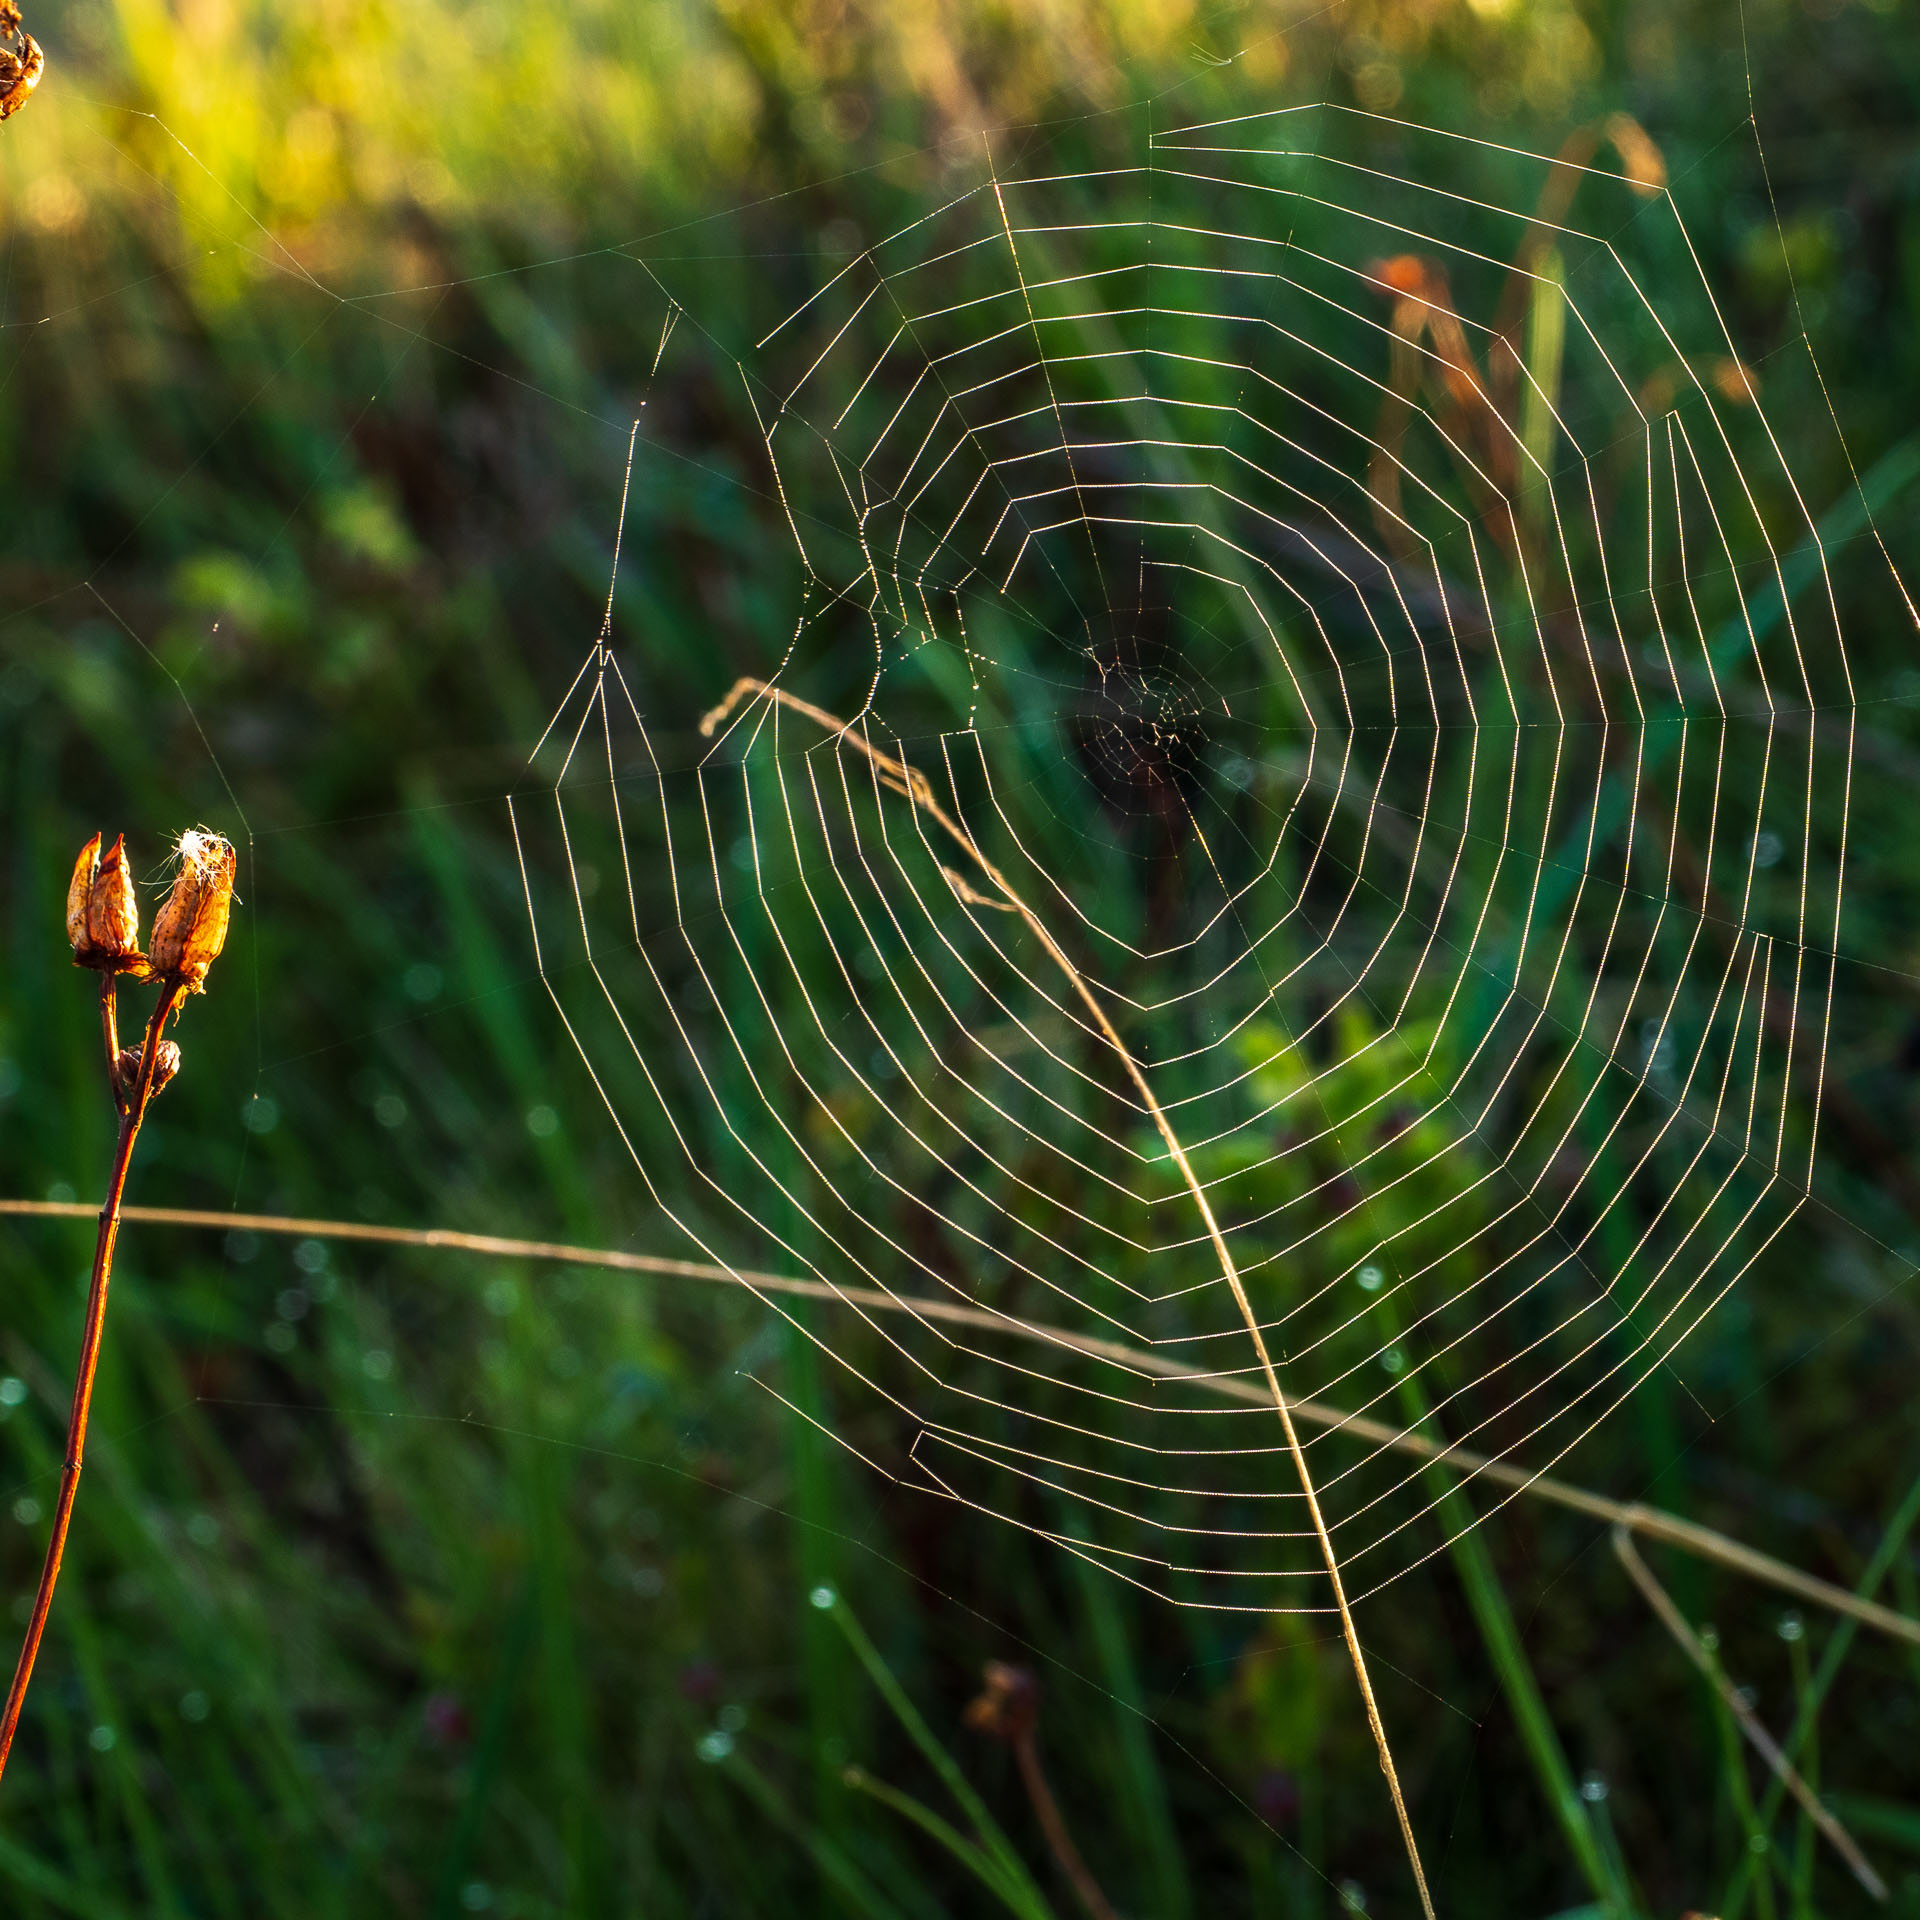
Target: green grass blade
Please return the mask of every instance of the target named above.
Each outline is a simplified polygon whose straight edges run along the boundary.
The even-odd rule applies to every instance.
[[[1008,1838],[952,1758],[932,1732],[843,1599],[829,1589],[815,1589],[812,1603],[831,1615],[886,1704],[964,1812],[987,1851],[1012,1883],[1025,1888],[1037,1902],[1042,1900],[1038,1890]]]
[[[903,1920],[899,1909],[888,1900],[835,1841],[799,1817],[771,1781],[754,1764],[736,1751],[728,1755],[724,1765],[726,1774],[736,1782],[774,1825],[798,1843],[814,1860],[824,1880],[848,1900],[853,1909],[873,1920]]]
[[[1605,1910],[1625,1917],[1636,1909],[1621,1863],[1603,1841],[1576,1784],[1474,1512],[1446,1466],[1436,1462],[1424,1469],[1424,1478],[1436,1491],[1440,1519],[1447,1533],[1449,1554],[1465,1591],[1479,1631],[1537,1777],[1577,1866]],[[1402,1380],[1399,1396],[1415,1429],[1430,1426],[1425,1396],[1417,1380]],[[1391,1317],[1383,1308],[1376,1315],[1393,1335]]]
[[[17,1843],[0,1836],[0,1876],[59,1911],[77,1916],[79,1920],[131,1920],[127,1908],[106,1900],[95,1890],[85,1889]]]
[[[1780,1746],[1788,1762],[1796,1765],[1812,1732],[1822,1704],[1852,1646],[1859,1624],[1849,1617],[1836,1622],[1817,1668],[1800,1694],[1800,1704],[1791,1730]],[[1898,1558],[1916,1523],[1920,1523],[1920,1475],[1916,1475],[1886,1526],[1854,1590],[1858,1598],[1871,1598]],[[1770,1782],[1756,1813],[1762,1831],[1770,1832],[1786,1788],[1777,1777]],[[1743,1862],[1724,1903],[1729,1920],[1737,1920],[1745,1901],[1751,1862]]]
[[[1010,1910],[1034,1920],[1051,1920],[1051,1908],[1021,1869],[1012,1875],[985,1849],[970,1842],[950,1824],[917,1799],[856,1768],[848,1768],[842,1777],[850,1788],[868,1795],[920,1829],[985,1883]]]
[[[532,1580],[528,1581],[508,1635],[485,1713],[466,1791],[441,1868],[433,1913],[438,1917],[454,1916],[459,1910],[459,1893],[480,1835],[483,1818],[505,1762],[512,1712],[532,1655],[538,1626],[538,1603]]]
[[[1168,1920],[1182,1920],[1193,1911],[1191,1892],[1162,1772],[1152,1746],[1147,1715],[1123,1616],[1112,1580],[1088,1559],[1075,1554],[1073,1561],[1108,1689],[1113,1697],[1114,1770],[1121,1797],[1118,1813],[1145,1858],[1153,1913]]]
[[[1869,1795],[1853,1793],[1835,1793],[1824,1796],[1833,1812],[1858,1834],[1882,1840],[1920,1857],[1920,1809],[1904,1806]]]
[[[1607,1911],[1625,1915],[1634,1911],[1632,1897],[1618,1868],[1602,1844],[1578,1790],[1485,1542],[1463,1497],[1451,1486],[1441,1502],[1441,1516],[1450,1533],[1449,1551],[1485,1645],[1531,1761],[1563,1835],[1581,1871]],[[1447,1479],[1442,1470],[1433,1470],[1435,1479]]]

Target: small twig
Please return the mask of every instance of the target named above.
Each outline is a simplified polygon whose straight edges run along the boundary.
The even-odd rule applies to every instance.
[[[1750,1707],[1740,1690],[1732,1685],[1691,1626],[1638,1553],[1627,1526],[1616,1523],[1612,1533],[1614,1552],[1638,1589],[1679,1646],[1718,1693],[1746,1737],[1784,1787],[1805,1810],[1871,1897],[1883,1903],[1889,1899],[1888,1889],[1850,1835],[1797,1771]]]
[[[137,1206],[122,1208],[124,1222],[470,1253],[490,1258],[522,1259],[739,1287],[758,1295],[800,1297],[1002,1334],[1074,1352],[1156,1378],[1188,1384],[1217,1397],[1267,1405],[1265,1390],[1229,1376],[1197,1372],[1148,1349],[951,1301],[621,1250],[435,1228],[413,1228],[287,1215]],[[1295,1415],[1310,1424],[1425,1460],[1442,1460],[1466,1479],[1482,1479],[1668,1545],[1858,1622],[1912,1646],[1920,1646],[1920,1620],[1857,1595],[1698,1522],[1644,1504],[1624,1502],[1460,1445],[1448,1445],[1326,1403],[1296,1399]],[[81,1219],[94,1213],[86,1203],[0,1198],[0,1217]]]

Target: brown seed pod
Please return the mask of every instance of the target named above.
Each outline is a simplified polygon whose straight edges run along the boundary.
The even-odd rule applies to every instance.
[[[170,1040],[162,1040],[156,1048],[154,1070],[148,1097],[159,1093],[179,1071],[182,1057],[178,1044]],[[142,1055],[139,1047],[122,1048],[117,1056],[114,1069],[115,1086],[123,1100],[131,1099],[137,1087]]]
[[[964,1723],[971,1729],[1003,1740],[1017,1741],[1031,1733],[1038,1717],[1039,1689],[1037,1678],[1029,1668],[998,1661],[988,1661],[982,1669],[983,1691],[970,1702],[963,1712]]]
[[[228,840],[205,830],[192,830],[182,834],[175,848],[180,867],[171,892],[156,918],[148,956],[149,969],[164,982],[182,986],[193,993],[203,991],[206,973],[225,943],[237,864],[235,852]]]
[[[87,938],[87,908],[92,883],[98,868],[100,835],[96,832],[83,847],[78,855],[70,882],[66,914],[67,929],[70,945],[77,953]]]
[[[125,855],[123,836],[118,837],[103,857],[99,851],[100,837],[97,833],[82,847],[70,882],[66,913],[67,930],[76,965],[104,972],[144,976],[148,964],[139,950],[138,903]]]
[[[0,0],[0,120],[4,120],[24,105],[42,77],[45,62],[42,50],[32,35],[26,32],[18,6],[11,0]]]

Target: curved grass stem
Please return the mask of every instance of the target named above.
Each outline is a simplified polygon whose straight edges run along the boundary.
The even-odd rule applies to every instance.
[[[709,737],[743,700],[758,699],[798,713],[868,763],[880,785],[903,796],[960,848],[1000,901],[1023,922],[1060,973],[1125,1072],[1199,1212],[1209,1242],[1255,1352],[1262,1380],[1280,1423],[1286,1448],[1295,1468],[1424,1915],[1434,1920],[1434,1908],[1391,1748],[1350,1607],[1339,1562],[1287,1395],[1243,1282],[1202,1183],[1144,1071],[1086,979],[1041,920],[959,819],[942,807],[925,775],[906,761],[877,749],[861,732],[820,707],[761,680],[743,676],[700,722],[700,733]]]

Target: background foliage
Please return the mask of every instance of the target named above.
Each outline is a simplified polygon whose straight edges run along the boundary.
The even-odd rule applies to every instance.
[[[669,1252],[534,980],[502,801],[600,617],[626,433],[656,345],[657,281],[714,322],[790,292],[978,157],[978,130],[1112,112],[1174,88],[1185,112],[1329,97],[1547,148],[1602,112],[1630,110],[1654,137],[1776,418],[1810,422],[1799,467],[1817,513],[1848,485],[1792,340],[1805,321],[1863,473],[1910,448],[1920,414],[1920,23],[1905,0],[1593,5],[1394,0],[1325,8],[1127,4],[493,5],[97,0],[34,12],[49,78],[1,136],[0,779],[8,796],[0,1034],[0,1188],[84,1199],[102,1179],[109,1133],[87,984],[68,970],[57,917],[66,863],[89,830],[125,825],[154,871],[167,833],[201,818],[243,841],[245,915],[141,1151],[134,1200],[462,1227]],[[888,1492],[745,1378],[758,1370],[801,1406],[853,1418],[753,1301],[720,1290],[325,1241],[128,1231],[70,1568],[0,1823],[7,1910],[24,1914],[987,1912],[1000,1896],[841,1771],[933,1798],[939,1782],[815,1587],[840,1590],[1059,1912],[1069,1911],[1004,1748],[959,1726],[984,1658],[1029,1659],[1044,1677],[1042,1740],[1069,1822],[1117,1906],[1136,1915],[1409,1910],[1386,1806],[1339,1652],[1298,1622],[1155,1613],[1008,1532]],[[1845,1092],[1812,1206],[1664,1377],[1572,1461],[1575,1478],[1698,1517],[1843,1583],[1859,1578],[1920,1464],[1914,1419],[1920,847],[1907,827],[1920,751],[1914,634],[1888,626],[1856,635],[1864,745],[1835,1078]],[[1856,1912],[1866,1899],[1790,1816],[1750,1849],[1756,1775],[1589,1525],[1523,1504],[1369,1608],[1365,1624],[1446,1910],[1552,1914],[1596,1897],[1509,1701],[1524,1661],[1557,1728],[1607,1880],[1645,1911]],[[685,728],[736,672],[764,667],[789,628],[792,584],[760,457],[718,369],[651,396],[620,617],[649,636],[649,695]],[[55,1479],[88,1229],[12,1219],[0,1251],[0,1595],[28,1592]],[[1862,1637],[1829,1697],[1816,1766],[1905,1903],[1920,1913],[1916,1670]],[[1830,1627],[1677,1558],[1661,1570],[1775,1729],[1787,1726]],[[1895,557],[1920,562],[1920,488],[1884,507]],[[1920,1561],[1899,1548],[1888,1595],[1914,1611]],[[1488,1628],[1486,1592],[1504,1591],[1512,1636]],[[1773,195],[1745,122],[1752,82]]]

